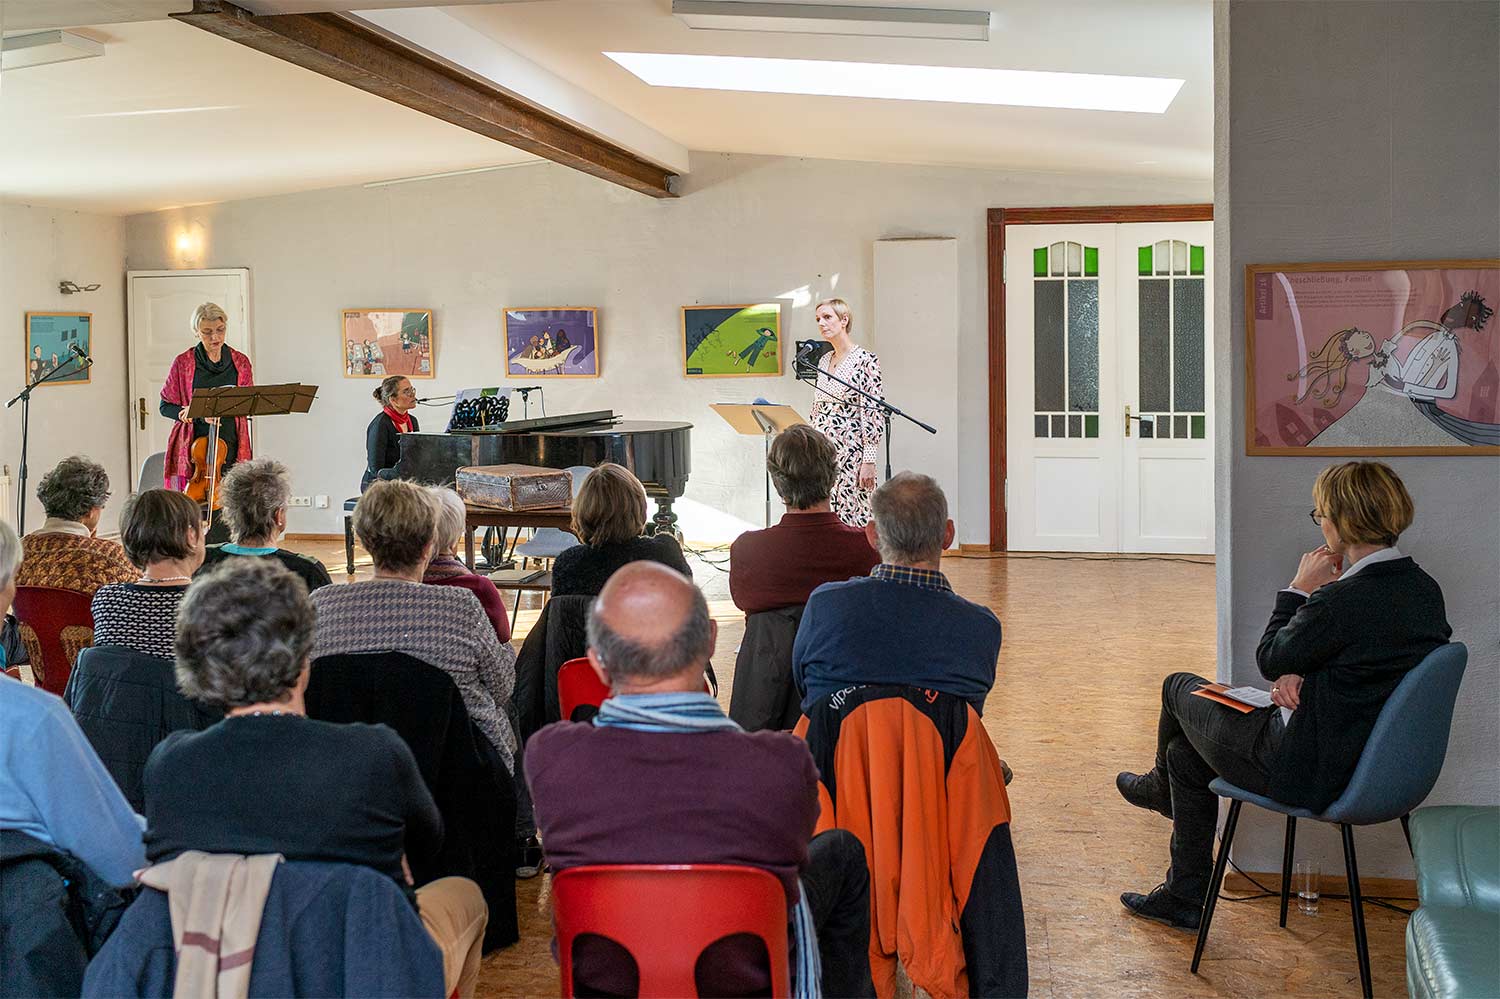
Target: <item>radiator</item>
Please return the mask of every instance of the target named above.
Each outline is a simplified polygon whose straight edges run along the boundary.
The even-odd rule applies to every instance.
[[[14,485],[9,465],[0,468],[0,521],[10,524],[13,529],[17,526]]]

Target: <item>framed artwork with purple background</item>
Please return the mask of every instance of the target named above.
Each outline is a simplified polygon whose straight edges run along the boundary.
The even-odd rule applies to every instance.
[[[1251,265],[1246,268],[1247,388],[1246,397],[1247,455],[1500,455],[1500,324],[1493,315],[1500,304],[1500,259],[1448,260]]]
[[[507,375],[511,377],[598,377],[600,373],[597,309],[592,307],[507,308],[502,314],[503,335],[507,351]]]

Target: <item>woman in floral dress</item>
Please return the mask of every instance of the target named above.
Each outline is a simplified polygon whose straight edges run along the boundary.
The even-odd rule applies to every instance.
[[[883,398],[881,374],[877,356],[851,341],[852,316],[848,303],[836,298],[819,303],[814,313],[821,335],[834,349],[819,360],[815,399],[811,419],[812,426],[831,440],[837,449],[837,477],[831,499],[832,509],[844,523],[861,528],[870,520],[870,498],[876,484],[876,464],[883,438],[883,422],[879,410],[867,399],[827,376],[833,375],[877,398]]]

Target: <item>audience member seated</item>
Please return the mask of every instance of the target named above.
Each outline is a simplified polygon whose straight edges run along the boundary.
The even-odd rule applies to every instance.
[[[132,872],[144,865],[140,819],[130,808],[60,698],[0,673],[0,886],[0,995],[78,995],[90,949],[68,919],[70,890],[79,905],[100,901],[103,894],[87,883],[93,878],[117,887],[132,885]],[[9,610],[22,545],[9,525],[0,520],[0,616]]]
[[[515,682],[515,652],[508,642],[500,642],[478,599],[460,587],[423,585],[422,578],[434,550],[435,502],[424,487],[401,480],[373,481],[353,511],[353,527],[374,565],[374,579],[319,589],[311,595],[318,616],[314,657],[359,652],[400,651],[444,670],[455,680],[471,718],[497,750],[513,774],[516,740],[506,713]]]
[[[264,557],[274,558],[304,581],[309,592],[332,582],[327,569],[314,557],[278,547],[278,542],[285,532],[288,506],[291,496],[290,474],[284,465],[271,459],[255,459],[234,465],[226,475],[220,489],[223,518],[227,524],[232,541],[208,547],[204,565],[212,566],[237,556]]]
[[[562,552],[554,562],[552,595],[598,595],[611,575],[623,565],[639,560],[652,560],[666,565],[692,580],[692,572],[677,541],[667,534],[644,535],[649,510],[644,487],[630,471],[611,462],[599,465],[586,476],[572,502],[572,532],[581,543]]]
[[[127,559],[143,568],[137,580],[103,585],[94,593],[91,606],[94,623],[94,645],[119,647],[164,660],[173,660],[177,608],[191,578],[204,562],[204,529],[198,504],[181,492],[157,488],[132,495],[124,503],[120,520],[121,540]]]
[[[822,584],[867,575],[881,561],[862,529],[845,525],[831,509],[829,499],[837,473],[835,446],[822,434],[808,425],[795,425],[775,436],[766,459],[770,478],[788,511],[774,527],[742,533],[731,545],[729,584],[732,600],[746,614],[805,604],[812,591]]]
[[[152,864],[170,861],[187,851],[250,855],[281,854],[287,859],[364,865],[383,873],[405,889],[444,956],[445,994],[473,995],[487,915],[479,888],[466,878],[444,878],[412,891],[406,870],[407,856],[426,858],[437,852],[444,832],[441,818],[408,746],[390,728],[353,723],[340,725],[306,718],[304,694],[308,683],[315,616],[310,598],[291,572],[270,559],[239,559],[194,581],[180,608],[177,636],[177,679],[184,694],[226,711],[224,720],[201,732],[174,732],[153,751],[145,772],[146,856]]]
[[[842,997],[874,995],[869,966],[869,883],[863,850],[852,835],[841,829],[811,837],[819,809],[816,768],[804,742],[786,733],[743,733],[702,690],[702,673],[715,645],[716,628],[702,594],[689,580],[665,567],[642,562],[617,571],[595,603],[588,622],[589,660],[614,693],[591,725],[563,722],[543,728],[528,742],[525,763],[548,861],[554,869],[603,864],[749,864],[778,875],[798,916],[810,914],[821,956],[823,994]],[[770,995],[764,952],[732,937],[713,945],[700,961],[699,995]],[[595,935],[577,941],[572,959],[578,994],[634,995],[638,980],[632,960],[618,945]]]
[[[475,595],[494,627],[497,639],[503,643],[511,640],[511,626],[501,594],[489,579],[470,570],[455,554],[466,533],[466,514],[464,502],[452,488],[434,486],[429,488],[437,508],[433,557],[426,568],[422,583],[462,587]]]
[[[1170,865],[1164,882],[1148,894],[1124,892],[1121,902],[1134,914],[1185,930],[1197,931],[1211,876],[1219,798],[1208,787],[1218,775],[1255,794],[1320,813],[1339,796],[1352,774],[1382,707],[1405,674],[1452,635],[1439,585],[1395,546],[1399,536],[1413,522],[1414,505],[1403,483],[1389,467],[1377,462],[1350,462],[1325,468],[1313,482],[1311,518],[1320,526],[1324,544],[1303,556],[1288,588],[1281,590],[1257,650],[1258,669],[1271,684],[1272,705],[1243,714],[1193,693],[1210,681],[1187,672],[1170,675],[1163,683],[1154,768],[1143,774],[1119,773],[1116,786],[1128,802],[1171,818]]]
[[[62,461],[39,480],[37,495],[47,517],[40,528],[24,537],[22,562],[16,574],[15,585],[67,589],[91,596],[103,584],[135,580],[139,573],[118,544],[95,536],[109,494],[109,478],[103,466],[85,457],[73,456]]]
[[[873,518],[864,529],[870,544],[877,548],[882,560],[868,576],[819,586],[808,599],[793,650],[793,673],[805,712],[816,700],[847,687],[861,684],[910,686],[947,692],[965,698],[979,714],[994,680],[1002,636],[1001,623],[991,610],[957,596],[941,569],[941,555],[955,537],[945,496],[935,480],[925,475],[904,471],[880,486],[871,498]]]
[[[745,632],[737,653],[729,717],[747,730],[792,729],[801,715],[800,698],[791,673],[792,649],[808,595],[821,584],[866,575],[880,561],[862,529],[845,525],[831,510],[829,498],[837,473],[835,448],[825,436],[808,425],[796,425],[776,436],[766,458],[769,475],[788,510],[777,526],[741,534],[731,545],[729,588],[736,605],[746,613]]]

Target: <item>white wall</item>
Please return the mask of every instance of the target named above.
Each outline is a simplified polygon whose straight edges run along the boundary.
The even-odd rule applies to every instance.
[[[38,387],[31,404],[27,529],[40,526],[44,516],[35,498],[36,482],[61,458],[80,452],[100,461],[109,472],[114,498],[106,508],[99,532],[115,532],[120,502],[129,490],[124,311],[124,224],[121,218],[0,202],[0,391],[2,404],[25,385],[25,311],[76,311],[93,313],[93,375],[91,383]],[[8,465],[13,480],[19,471],[22,404],[0,411],[0,465]],[[63,296],[58,289],[60,280],[101,285],[97,291]]]
[[[1254,652],[1278,588],[1287,585],[1300,553],[1322,542],[1306,517],[1313,478],[1331,459],[1244,455],[1244,266],[1248,263],[1500,257],[1500,85],[1500,6],[1490,2],[1436,4],[1414,0],[1329,4],[1236,1],[1218,9],[1216,29],[1216,212],[1220,278],[1216,330],[1220,378],[1217,386],[1219,517],[1217,574],[1221,679],[1258,683]],[[1416,503],[1416,521],[1399,545],[1442,585],[1454,639],[1469,646],[1469,661],[1455,714],[1445,765],[1429,804],[1497,804],[1500,796],[1500,457],[1402,457],[1383,458],[1403,477]],[[1283,821],[1258,809],[1246,809],[1236,839],[1237,862],[1247,870],[1280,870]],[[1412,877],[1410,861],[1398,823],[1356,833],[1362,874]],[[1321,857],[1324,873],[1343,872],[1337,829],[1304,822],[1297,832],[1298,855]]]
[[[504,383],[498,316],[504,306],[598,305],[604,377],[549,383],[548,413],[609,407],[634,419],[686,419],[693,423],[693,472],[681,511],[685,533],[694,540],[728,539],[745,524],[762,524],[763,442],[734,435],[707,407],[714,401],[749,401],[758,395],[808,408],[812,389],[793,380],[790,362],[782,379],[685,379],[680,372],[680,305],[734,303],[784,296],[783,341],[816,336],[810,306],[831,293],[850,300],[860,329],[873,329],[873,242],[886,237],[949,236],[959,240],[960,363],[950,383],[931,386],[932,398],[958,397],[960,468],[959,496],[952,499],[961,542],[985,542],[988,498],[986,349],[985,214],[988,207],[1206,201],[1209,182],[1035,174],[697,153],[681,199],[657,202],[551,164],[372,189],[348,188],[132,216],[126,220],[128,266],[135,269],[179,267],[172,242],[180,226],[201,225],[206,247],[197,267],[247,266],[252,270],[258,379],[321,384],[319,399],[310,415],[261,421],[259,450],[291,464],[299,494],[353,495],[363,466],[363,431],[374,410],[369,381],[342,378],[337,334],[340,308],[387,305],[432,307],[437,338],[437,379],[418,386],[422,394],[443,394],[466,385]],[[340,532],[340,512],[293,510],[292,532]],[[924,399],[891,400],[921,415]]]

